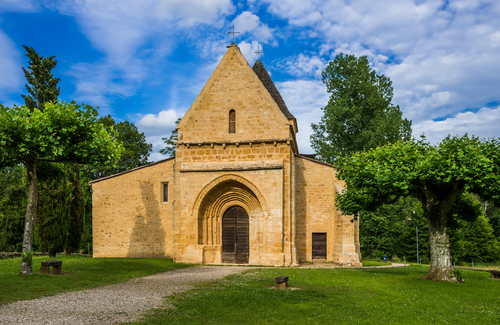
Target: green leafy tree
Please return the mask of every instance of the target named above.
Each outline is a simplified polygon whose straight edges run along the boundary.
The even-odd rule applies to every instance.
[[[175,144],[178,140],[178,132],[177,128],[174,128],[171,133],[172,134],[168,137],[162,138],[166,146],[166,147],[160,150],[159,152],[164,155],[168,155],[170,157],[174,157],[175,155],[176,148]],[[175,123],[178,125],[182,118],[178,118]]]
[[[402,114],[399,107],[392,104],[393,90],[391,79],[385,76],[376,74],[370,67],[367,56],[357,58],[353,55],[345,55],[340,52],[322,73],[324,84],[331,95],[328,104],[321,110],[325,113],[318,124],[312,124],[311,147],[319,154],[321,159],[329,163],[334,163],[339,157],[369,148],[375,147],[400,140],[409,140],[411,136],[411,121],[402,118]]]
[[[20,251],[22,247],[23,235],[24,216],[26,209],[27,186],[23,168],[19,164],[14,166],[0,170],[0,251]]]
[[[34,240],[38,248],[42,251],[48,252],[51,258],[55,257],[56,253],[64,250],[66,245],[71,220],[70,213],[73,196],[72,197],[74,187],[70,180],[67,164],[46,163],[40,164],[37,170],[39,199],[35,223]]]
[[[338,197],[337,205],[344,213],[357,215],[360,210],[373,210],[385,203],[395,202],[400,197],[413,196],[420,202],[427,222],[431,257],[430,268],[425,278],[436,280],[454,280],[451,271],[450,241],[447,232],[448,223],[464,215],[451,211],[455,204],[462,202],[461,197],[464,192],[475,193],[487,201],[495,203],[500,201],[500,142],[494,139],[485,140],[465,135],[446,138],[436,146],[432,146],[423,139],[406,141],[380,147],[339,159],[337,166],[338,177],[346,182],[347,190]]]
[[[152,145],[146,142],[146,138],[144,133],[139,132],[137,128],[134,124],[127,121],[117,123],[110,115],[109,115],[98,118],[98,123],[102,124],[110,133],[115,135],[117,141],[123,144],[123,151],[120,160],[113,166],[96,167],[86,166],[85,170],[90,180],[92,180],[108,176],[135,168],[147,164],[150,152],[152,151]]]
[[[20,274],[33,275],[31,261],[34,225],[38,199],[38,190],[36,168],[41,161],[58,162],[70,162],[82,164],[101,165],[113,164],[119,159],[122,147],[108,131],[101,124],[97,123],[97,111],[89,105],[82,106],[75,103],[60,102],[56,103],[46,102],[43,112],[36,108],[32,111],[25,106],[15,106],[9,109],[0,104],[0,167],[8,165],[23,164],[26,170],[29,188],[25,220],[23,243],[23,255]]]
[[[40,56],[33,48],[22,45],[27,52],[26,56],[30,59],[28,69],[23,68],[25,76],[28,82],[25,86],[28,92],[28,95],[22,95],[26,105],[32,113],[35,108],[43,111],[44,105],[48,102],[56,103],[60,92],[59,88],[57,85],[60,80],[52,75],[51,70],[57,65],[57,61],[54,60],[55,56],[46,57]]]

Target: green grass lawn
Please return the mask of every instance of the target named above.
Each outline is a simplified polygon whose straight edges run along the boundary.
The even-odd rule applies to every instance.
[[[46,257],[34,257],[34,276],[19,276],[21,259],[17,258],[0,260],[0,305],[15,301],[30,299],[66,292],[101,286],[125,281],[136,277],[140,277],[185,267],[189,265],[173,263],[172,259],[119,259],[103,258],[95,259],[88,257],[58,255],[55,259],[63,261],[62,268],[62,275],[43,275],[39,273],[41,261],[50,259]]]
[[[484,272],[464,271],[465,283],[444,283],[421,280],[429,268],[420,266],[393,268],[341,269],[262,269],[247,272],[240,276],[232,276],[220,281],[189,292],[177,294],[166,299],[166,303],[171,304],[175,308],[158,308],[147,313],[139,324],[272,324],[276,323],[297,324],[491,324],[500,324],[500,281],[489,279],[489,273]],[[289,284],[291,288],[283,290],[274,288],[274,278],[279,275],[286,275],[290,277]]]
[[[373,261],[365,260],[361,260],[361,262],[364,267],[367,266],[389,266],[393,264],[390,262],[383,262]]]

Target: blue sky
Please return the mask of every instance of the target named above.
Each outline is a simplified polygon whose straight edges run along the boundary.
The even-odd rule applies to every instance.
[[[233,2],[228,0],[37,0],[0,0],[0,103],[7,106],[24,103],[20,95],[25,92],[25,82],[21,67],[26,67],[28,60],[21,45],[31,46],[42,56],[56,55],[58,64],[52,73],[60,78],[61,98],[98,106],[102,115],[110,114],[118,121],[127,120],[136,124],[155,148],[150,161],[166,158],[158,153],[162,146],[161,138],[170,135],[176,120],[186,112],[223,56],[232,39],[228,33],[232,25],[238,32],[236,42],[251,65],[257,60],[254,53],[259,45],[264,53],[261,59],[299,124],[298,142],[300,153],[312,153],[309,143],[310,125],[320,120],[328,95],[321,81],[321,70],[340,52],[367,56],[375,70],[390,77],[394,87],[394,104],[399,105],[405,117],[412,120],[414,137],[424,133],[432,143],[438,142],[448,134],[462,134],[466,132],[482,137],[500,137],[500,1],[462,0],[453,1],[423,0],[352,0],[294,0]]]

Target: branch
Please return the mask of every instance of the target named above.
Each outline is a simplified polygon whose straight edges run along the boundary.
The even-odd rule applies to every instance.
[[[82,163],[74,160],[55,159],[40,158],[37,160],[41,161],[52,162],[61,163],[68,162],[77,163],[81,164]]]

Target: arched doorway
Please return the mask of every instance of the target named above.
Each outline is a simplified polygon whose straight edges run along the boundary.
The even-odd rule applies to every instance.
[[[225,211],[222,220],[222,262],[231,263],[241,264],[249,262],[249,218],[247,212],[241,206],[232,206]]]

